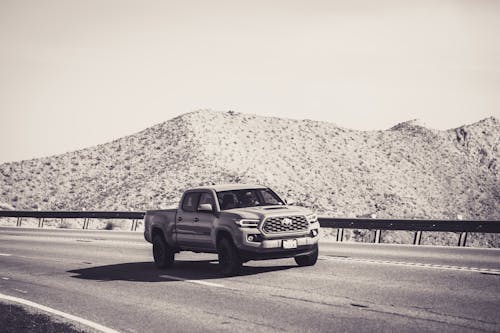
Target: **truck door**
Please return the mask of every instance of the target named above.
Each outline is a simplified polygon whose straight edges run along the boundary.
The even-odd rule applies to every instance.
[[[211,233],[214,229],[214,223],[216,219],[215,212],[215,198],[213,192],[205,192],[201,193],[197,208],[197,219],[195,219],[193,230],[194,230],[195,234],[196,247],[203,249],[208,249],[212,250],[216,248],[215,247],[212,241]],[[210,204],[212,207],[212,211],[201,211],[200,206],[204,204]]]
[[[181,204],[178,210],[176,218],[176,226],[177,242],[179,246],[184,247],[195,247],[197,243],[196,240],[196,234],[194,228],[195,219],[198,219],[197,207],[201,193],[202,192],[187,192],[184,196]]]

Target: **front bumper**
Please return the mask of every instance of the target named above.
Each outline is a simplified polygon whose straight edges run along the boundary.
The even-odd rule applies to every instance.
[[[319,249],[317,243],[313,245],[301,246],[295,249],[281,249],[275,248],[271,250],[261,251],[256,252],[252,251],[240,250],[240,255],[243,261],[257,260],[280,259],[312,254]]]
[[[306,232],[295,233],[266,235],[262,235],[257,229],[247,228],[240,228],[241,233],[239,238],[237,241],[237,246],[242,257],[247,260],[273,259],[294,257],[300,255],[307,255],[317,250],[317,246],[319,239],[319,223],[312,223]],[[289,249],[283,249],[283,241],[288,239],[295,239],[297,242],[297,248]],[[247,237],[251,235],[260,235],[264,238],[260,241],[249,241]],[[315,236],[311,235],[313,230],[315,230]]]

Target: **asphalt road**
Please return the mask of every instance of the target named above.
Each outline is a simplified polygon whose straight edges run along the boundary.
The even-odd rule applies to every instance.
[[[320,259],[314,267],[298,268],[292,259],[248,262],[240,277],[223,278],[216,271],[216,255],[187,253],[178,254],[175,268],[159,271],[153,267],[150,245],[144,241],[140,232],[60,230],[13,228],[0,228],[0,293],[25,299],[87,319],[122,332],[423,332],[500,332],[500,250],[444,247],[406,246],[376,244],[320,243]]]

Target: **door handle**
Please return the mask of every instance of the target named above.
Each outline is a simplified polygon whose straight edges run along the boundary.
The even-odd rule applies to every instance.
[[[194,219],[194,222],[198,222],[199,220],[198,216],[197,218],[196,216]]]
[[[183,220],[182,217],[178,217],[178,221],[182,221]]]

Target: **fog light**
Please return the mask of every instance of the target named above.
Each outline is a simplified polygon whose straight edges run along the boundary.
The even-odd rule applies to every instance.
[[[318,235],[318,230],[317,229],[313,229],[311,232],[312,236],[315,237]]]
[[[254,240],[254,236],[253,235],[249,235],[247,238],[247,239],[249,242],[253,242]]]

